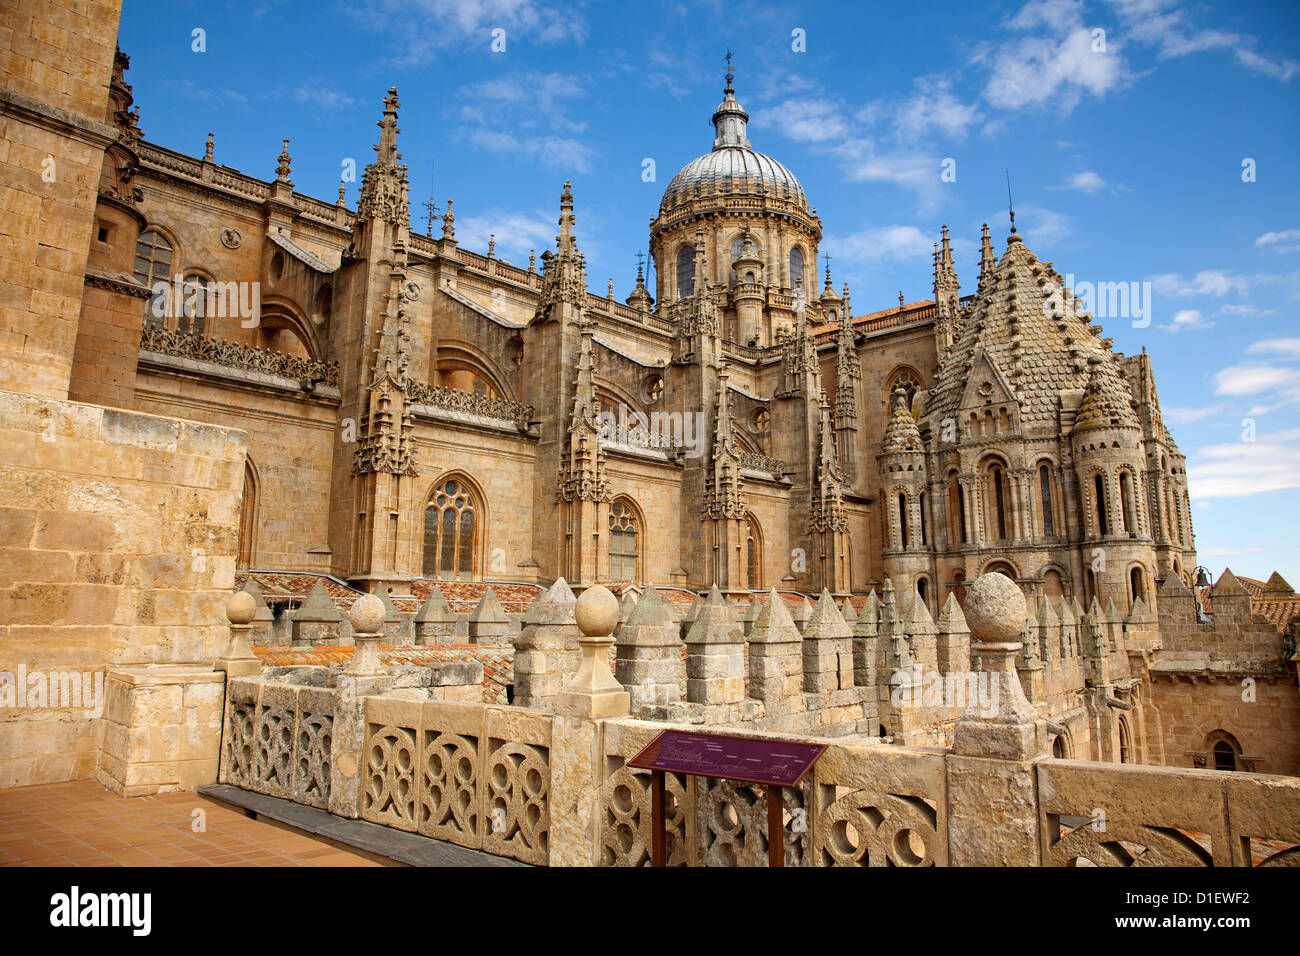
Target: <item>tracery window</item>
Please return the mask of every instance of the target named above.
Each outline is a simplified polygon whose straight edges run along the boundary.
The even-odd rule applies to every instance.
[[[1043,526],[1044,536],[1049,538],[1054,536],[1054,525],[1051,486],[1051,472],[1048,465],[1044,464],[1039,467],[1041,503],[1043,519]]]
[[[609,515],[610,542],[609,549],[609,579],[614,582],[621,581],[635,581],[637,577],[637,539],[638,531],[636,515],[623,500],[616,499],[610,506]]]
[[[171,268],[174,251],[170,242],[160,232],[149,230],[141,233],[138,239],[134,264],[134,278],[139,282],[151,287],[159,281],[170,283]],[[164,323],[161,313],[162,307],[155,309],[155,300],[159,296],[151,296],[147,305],[145,323],[151,327],[162,327]]]
[[[746,555],[747,588],[752,591],[762,588],[761,573],[762,562],[761,547],[761,533],[752,515],[747,518]]]
[[[908,410],[912,411],[914,398],[921,385],[917,373],[910,369],[902,369],[895,373],[890,379],[886,389],[885,398],[887,408],[891,407],[893,394],[897,389],[902,388],[905,392]]]
[[[684,247],[678,252],[676,269],[678,297],[684,297],[692,295],[694,291],[694,280],[696,252],[694,247],[689,245]]]
[[[472,576],[476,555],[479,507],[472,492],[462,480],[450,477],[436,489],[430,499],[425,518],[423,574],[426,578],[450,580],[468,580]]]
[[[804,267],[804,258],[801,249],[796,246],[791,249],[789,256],[790,287],[795,288],[803,277]]]
[[[182,300],[174,310],[176,315],[177,329],[182,332],[192,332],[197,335],[204,335],[207,318],[216,311],[216,301],[212,292],[210,280],[197,274],[192,274],[185,277],[182,286]]]

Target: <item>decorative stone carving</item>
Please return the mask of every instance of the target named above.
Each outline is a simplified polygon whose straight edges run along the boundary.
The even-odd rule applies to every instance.
[[[334,388],[338,387],[339,363],[322,363],[299,357],[206,337],[202,335],[162,328],[146,326],[142,329],[140,347],[144,351],[196,360],[236,369],[296,380],[312,386],[322,384]]]
[[[240,248],[242,240],[241,234],[236,230],[232,228],[223,228],[220,235],[220,241],[223,247],[233,250]]]

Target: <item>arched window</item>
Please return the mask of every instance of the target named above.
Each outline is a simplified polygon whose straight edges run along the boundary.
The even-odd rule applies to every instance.
[[[1060,573],[1055,570],[1048,569],[1044,574],[1043,581],[1043,594],[1054,601],[1063,596],[1064,592],[1063,582]]]
[[[237,567],[244,570],[252,568],[255,552],[257,493],[257,482],[255,470],[250,459],[246,458],[240,517]]]
[[[951,591],[956,595],[959,605],[964,606],[965,596],[965,576],[964,572],[959,571],[954,574]]]
[[[1099,535],[1104,536],[1108,534],[1105,484],[1103,475],[1099,473],[1094,476],[1094,484],[1095,510]]]
[[[761,531],[754,517],[750,515],[747,520],[746,553],[747,588],[752,591],[762,589],[762,542]]]
[[[920,377],[913,369],[903,368],[894,372],[888,380],[885,396],[885,408],[890,408],[892,404],[892,396],[897,389],[902,388],[906,394],[907,407],[910,412],[913,408],[913,401],[916,393],[920,387]]]
[[[918,596],[922,602],[928,606],[928,580],[923,576],[918,578],[916,587]]]
[[[926,495],[923,491],[919,496],[919,509],[920,531],[921,545],[928,545],[928,534],[926,516]]]
[[[151,287],[158,282],[170,283],[174,249],[166,237],[153,229],[141,233],[138,240],[134,264],[134,278],[139,282]],[[160,328],[164,326],[164,306],[167,300],[164,296],[151,296],[148,302],[145,321],[147,326]],[[157,299],[163,300],[155,306]]]
[[[217,299],[209,279],[197,274],[186,275],[182,285],[182,301],[177,311],[177,330],[183,332],[191,332],[196,335],[203,335],[208,327],[208,319],[217,315]]]
[[[677,286],[679,298],[692,295],[694,291],[694,281],[696,250],[693,246],[687,245],[680,250],[677,257]]]
[[[905,494],[899,492],[898,499],[898,513],[900,526],[901,544],[902,548],[906,549],[909,544],[907,512],[907,504]]]
[[[949,500],[948,505],[949,527],[949,538],[951,542],[960,541],[963,545],[968,542],[965,505],[963,490],[955,473],[949,477]]]
[[[991,469],[990,476],[994,486],[993,490],[996,518],[997,540],[1006,540],[1007,536],[1006,503],[1006,493],[1004,475],[1002,468],[996,465]]]
[[[1066,755],[1065,747],[1062,739],[1059,735],[1053,737],[1052,744],[1052,756],[1057,759],[1064,759]]]
[[[1121,763],[1127,763],[1131,762],[1132,750],[1130,734],[1128,724],[1124,717],[1120,716],[1118,720],[1119,744],[1119,759]]]
[[[1054,524],[1051,488],[1051,470],[1047,464],[1042,464],[1039,469],[1041,505],[1043,518],[1044,536],[1049,538],[1054,536]]]
[[[803,254],[800,248],[796,246],[791,249],[789,256],[790,288],[795,288],[803,278],[804,266],[804,259]]]
[[[1221,740],[1213,746],[1214,769],[1224,771],[1236,771],[1236,756],[1230,744],[1225,741]]]
[[[1144,584],[1144,576],[1142,568],[1135,566],[1130,571],[1130,602],[1140,598],[1146,600]]]
[[[611,582],[637,581],[637,559],[638,555],[637,542],[638,529],[636,514],[623,499],[617,499],[610,505],[609,516],[610,544],[609,549],[609,577]]]
[[[425,518],[423,575],[427,578],[446,580],[470,580],[475,566],[480,507],[471,490],[463,480],[453,477],[445,480],[435,489],[428,504]]]
[[[1136,530],[1136,516],[1134,512],[1131,482],[1129,474],[1125,471],[1121,471],[1119,475],[1119,484],[1121,500],[1121,514],[1124,532],[1128,533]]]
[[[733,262],[741,256],[744,250],[745,238],[742,234],[734,240],[732,247],[732,260]],[[755,254],[761,259],[761,254],[758,241],[751,235],[750,240]]]

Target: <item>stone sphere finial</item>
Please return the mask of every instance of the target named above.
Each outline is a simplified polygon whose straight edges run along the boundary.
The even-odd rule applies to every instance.
[[[1028,614],[1027,602],[1021,589],[1007,576],[998,572],[981,574],[967,589],[963,612],[973,638],[985,643],[1014,643],[1020,641],[1023,626]]]
[[[382,627],[385,616],[385,609],[382,601],[373,594],[366,594],[354,602],[349,615],[352,628],[354,634],[369,634],[378,632]]]
[[[234,593],[229,599],[226,606],[226,612],[229,623],[235,625],[247,625],[251,623],[255,615],[256,605],[253,595],[246,591],[241,590]]]
[[[617,599],[605,586],[597,584],[586,589],[577,600],[574,611],[576,623],[586,637],[603,637],[611,635],[618,622],[619,606]]]

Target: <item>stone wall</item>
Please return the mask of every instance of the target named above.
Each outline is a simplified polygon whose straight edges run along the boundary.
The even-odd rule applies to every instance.
[[[67,397],[104,149],[117,133],[104,122],[120,7],[114,0],[46,0],[42,2],[7,3],[0,6],[0,208],[5,212],[0,218],[0,389],[58,398]]]
[[[0,787],[86,778],[94,771],[104,705],[104,670],[119,664],[211,663],[227,638],[222,605],[233,581],[246,436],[242,431],[0,391],[0,502],[0,682],[0,740]],[[55,672],[82,679],[83,698],[76,707],[61,689],[56,705],[51,678]],[[20,673],[28,686],[16,686]]]

